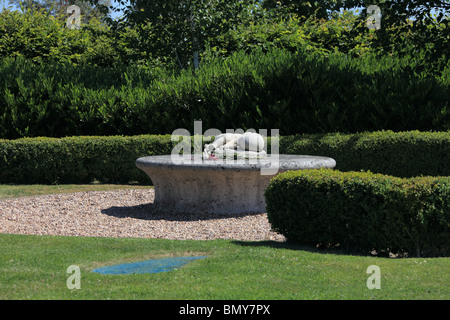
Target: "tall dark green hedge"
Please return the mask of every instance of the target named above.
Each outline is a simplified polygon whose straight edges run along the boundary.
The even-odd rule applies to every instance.
[[[447,72],[438,78],[424,72],[417,75],[409,59],[384,59],[380,67],[372,67],[378,62],[368,55],[355,62],[340,54],[331,54],[326,57],[300,49],[297,53],[279,49],[272,49],[267,52],[256,51],[252,54],[237,52],[227,58],[209,57],[195,74],[190,69],[175,73],[163,68],[137,67],[98,68],[86,66],[34,64],[19,58],[0,60],[0,137],[9,139],[40,136],[56,137],[86,135],[117,135],[168,134],[179,128],[191,128],[195,120],[202,120],[203,127],[216,128],[224,132],[230,128],[279,129],[282,135],[311,133],[344,132],[350,133],[382,130],[405,131],[414,130],[429,131],[441,131],[450,129],[450,83]]]

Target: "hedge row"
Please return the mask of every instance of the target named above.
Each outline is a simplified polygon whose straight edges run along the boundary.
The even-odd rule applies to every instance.
[[[438,132],[431,132],[409,131],[403,132],[381,131],[352,134],[325,134],[288,136],[280,138],[280,152],[290,154],[307,154],[332,157],[337,161],[336,169],[343,171],[351,171],[368,170],[375,173],[381,173],[401,177],[411,177],[423,175],[432,176],[450,176],[450,131]]]
[[[288,240],[297,241],[311,245],[338,246],[348,249],[369,252],[373,250],[400,253],[406,253],[410,256],[444,256],[450,254],[450,177],[424,177],[405,179],[367,172],[343,172],[327,169],[291,171],[279,175],[273,179],[265,192],[267,206],[268,218],[274,230],[286,236]]]
[[[149,183],[148,177],[134,165],[137,157],[162,154],[169,154],[178,142],[171,141],[171,135],[141,135],[126,137],[121,136],[48,138],[26,138],[14,140],[0,140],[0,183],[41,183],[45,184],[60,183],[88,183],[92,181],[126,183],[133,180],[144,184]],[[450,176],[450,132],[400,132],[382,131],[373,133],[282,136],[279,139],[279,152],[287,154],[306,154],[333,157],[337,163],[336,169],[343,171],[354,171],[365,170],[402,177],[411,177],[423,175],[436,176]],[[272,153],[271,140],[268,136],[267,152]]]
[[[27,138],[8,141],[0,139],[0,183],[7,183],[45,184],[66,183],[89,183],[95,180],[104,183],[127,183],[134,181],[145,184],[150,182],[148,178],[141,170],[136,168],[135,161],[138,157],[162,154],[170,154],[172,147],[170,135],[165,136],[103,137],[69,137],[60,139],[52,138]]]
[[[234,53],[225,59],[220,57],[209,57],[195,73],[191,69],[174,73],[164,67],[137,67],[97,68],[88,65],[73,66],[69,64],[36,64],[20,58],[0,59],[0,137],[10,139],[41,136],[54,137],[89,135],[117,135],[166,134],[191,125],[196,120],[202,120],[204,127],[217,128],[223,132],[230,127],[247,129],[254,128],[279,129],[281,134],[344,132],[350,133],[383,130],[405,131],[416,130],[450,130],[450,79],[446,70],[439,78],[427,71],[417,72],[411,59],[393,57],[377,60],[370,54],[355,60],[337,53],[325,57],[301,47],[296,53],[279,49],[260,50],[249,54],[243,51]]]

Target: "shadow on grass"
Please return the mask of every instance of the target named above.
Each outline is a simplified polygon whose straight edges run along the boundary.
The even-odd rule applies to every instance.
[[[236,245],[247,247],[268,247],[272,248],[294,250],[312,252],[310,253],[314,253],[340,255],[363,256],[369,257],[388,258],[399,258],[402,256],[393,255],[388,252],[365,252],[362,250],[356,250],[346,249],[342,247],[323,247],[306,244],[290,241],[278,242],[280,241],[245,241],[235,240],[231,242]]]
[[[190,221],[207,220],[218,219],[239,218],[252,215],[257,215],[261,213],[222,214],[212,213],[191,213],[169,212],[158,210],[154,203],[150,203],[134,206],[113,206],[109,208],[101,210],[101,213],[118,218],[129,218],[147,220],[155,220],[178,221]]]

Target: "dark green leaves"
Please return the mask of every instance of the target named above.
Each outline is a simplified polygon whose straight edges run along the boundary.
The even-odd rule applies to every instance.
[[[338,246],[342,248],[368,253],[374,250],[378,252],[406,253],[410,256],[445,256],[449,254],[450,232],[450,179],[446,177],[427,177],[404,179],[367,172],[343,172],[321,169],[323,170],[308,170],[292,171],[278,175],[271,183],[265,193],[269,221],[275,230],[287,236],[288,240],[326,247]]]

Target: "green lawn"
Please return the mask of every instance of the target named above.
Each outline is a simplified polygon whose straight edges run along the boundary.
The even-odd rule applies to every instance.
[[[0,185],[0,200],[5,199],[19,197],[44,195],[48,194],[67,193],[90,191],[105,191],[109,190],[130,189],[152,188],[151,186],[129,185],[100,184],[92,183],[94,184],[80,185]]]
[[[0,234],[0,299],[163,299],[167,300],[182,299],[262,299],[364,299],[423,299],[446,300],[450,298],[449,287],[450,281],[450,258],[407,258],[395,259],[341,254],[333,251],[323,252],[293,244],[270,242],[248,242],[225,240],[203,241],[180,241],[157,239],[119,238],[96,238],[18,235]],[[190,256],[207,255],[207,259],[200,259],[174,271],[155,274],[125,275],[103,275],[91,272],[96,267],[173,256]],[[367,289],[367,268],[373,264],[380,268],[381,289]],[[81,289],[67,289],[68,276],[67,268],[72,265],[79,266],[81,271]],[[0,186],[0,194],[4,195],[9,187]],[[64,187],[58,191],[66,192],[74,189]],[[24,189],[34,189],[30,185]]]
[[[1,247],[0,264],[0,299],[170,299],[274,299],[449,299],[450,258],[416,258],[390,259],[315,252],[298,247],[267,242],[245,242],[225,240],[203,241],[177,241],[157,239],[114,238],[98,238],[10,235],[2,234],[0,238]],[[132,275],[104,275],[91,272],[94,268],[126,262],[142,261],[154,258],[187,255],[208,255],[206,259],[197,260],[179,269],[164,273]],[[366,272],[370,265],[377,265],[380,269],[381,289],[368,289],[366,283],[369,276]],[[67,289],[67,280],[71,273],[67,273],[67,268],[72,265],[79,266],[81,271],[80,289]]]

